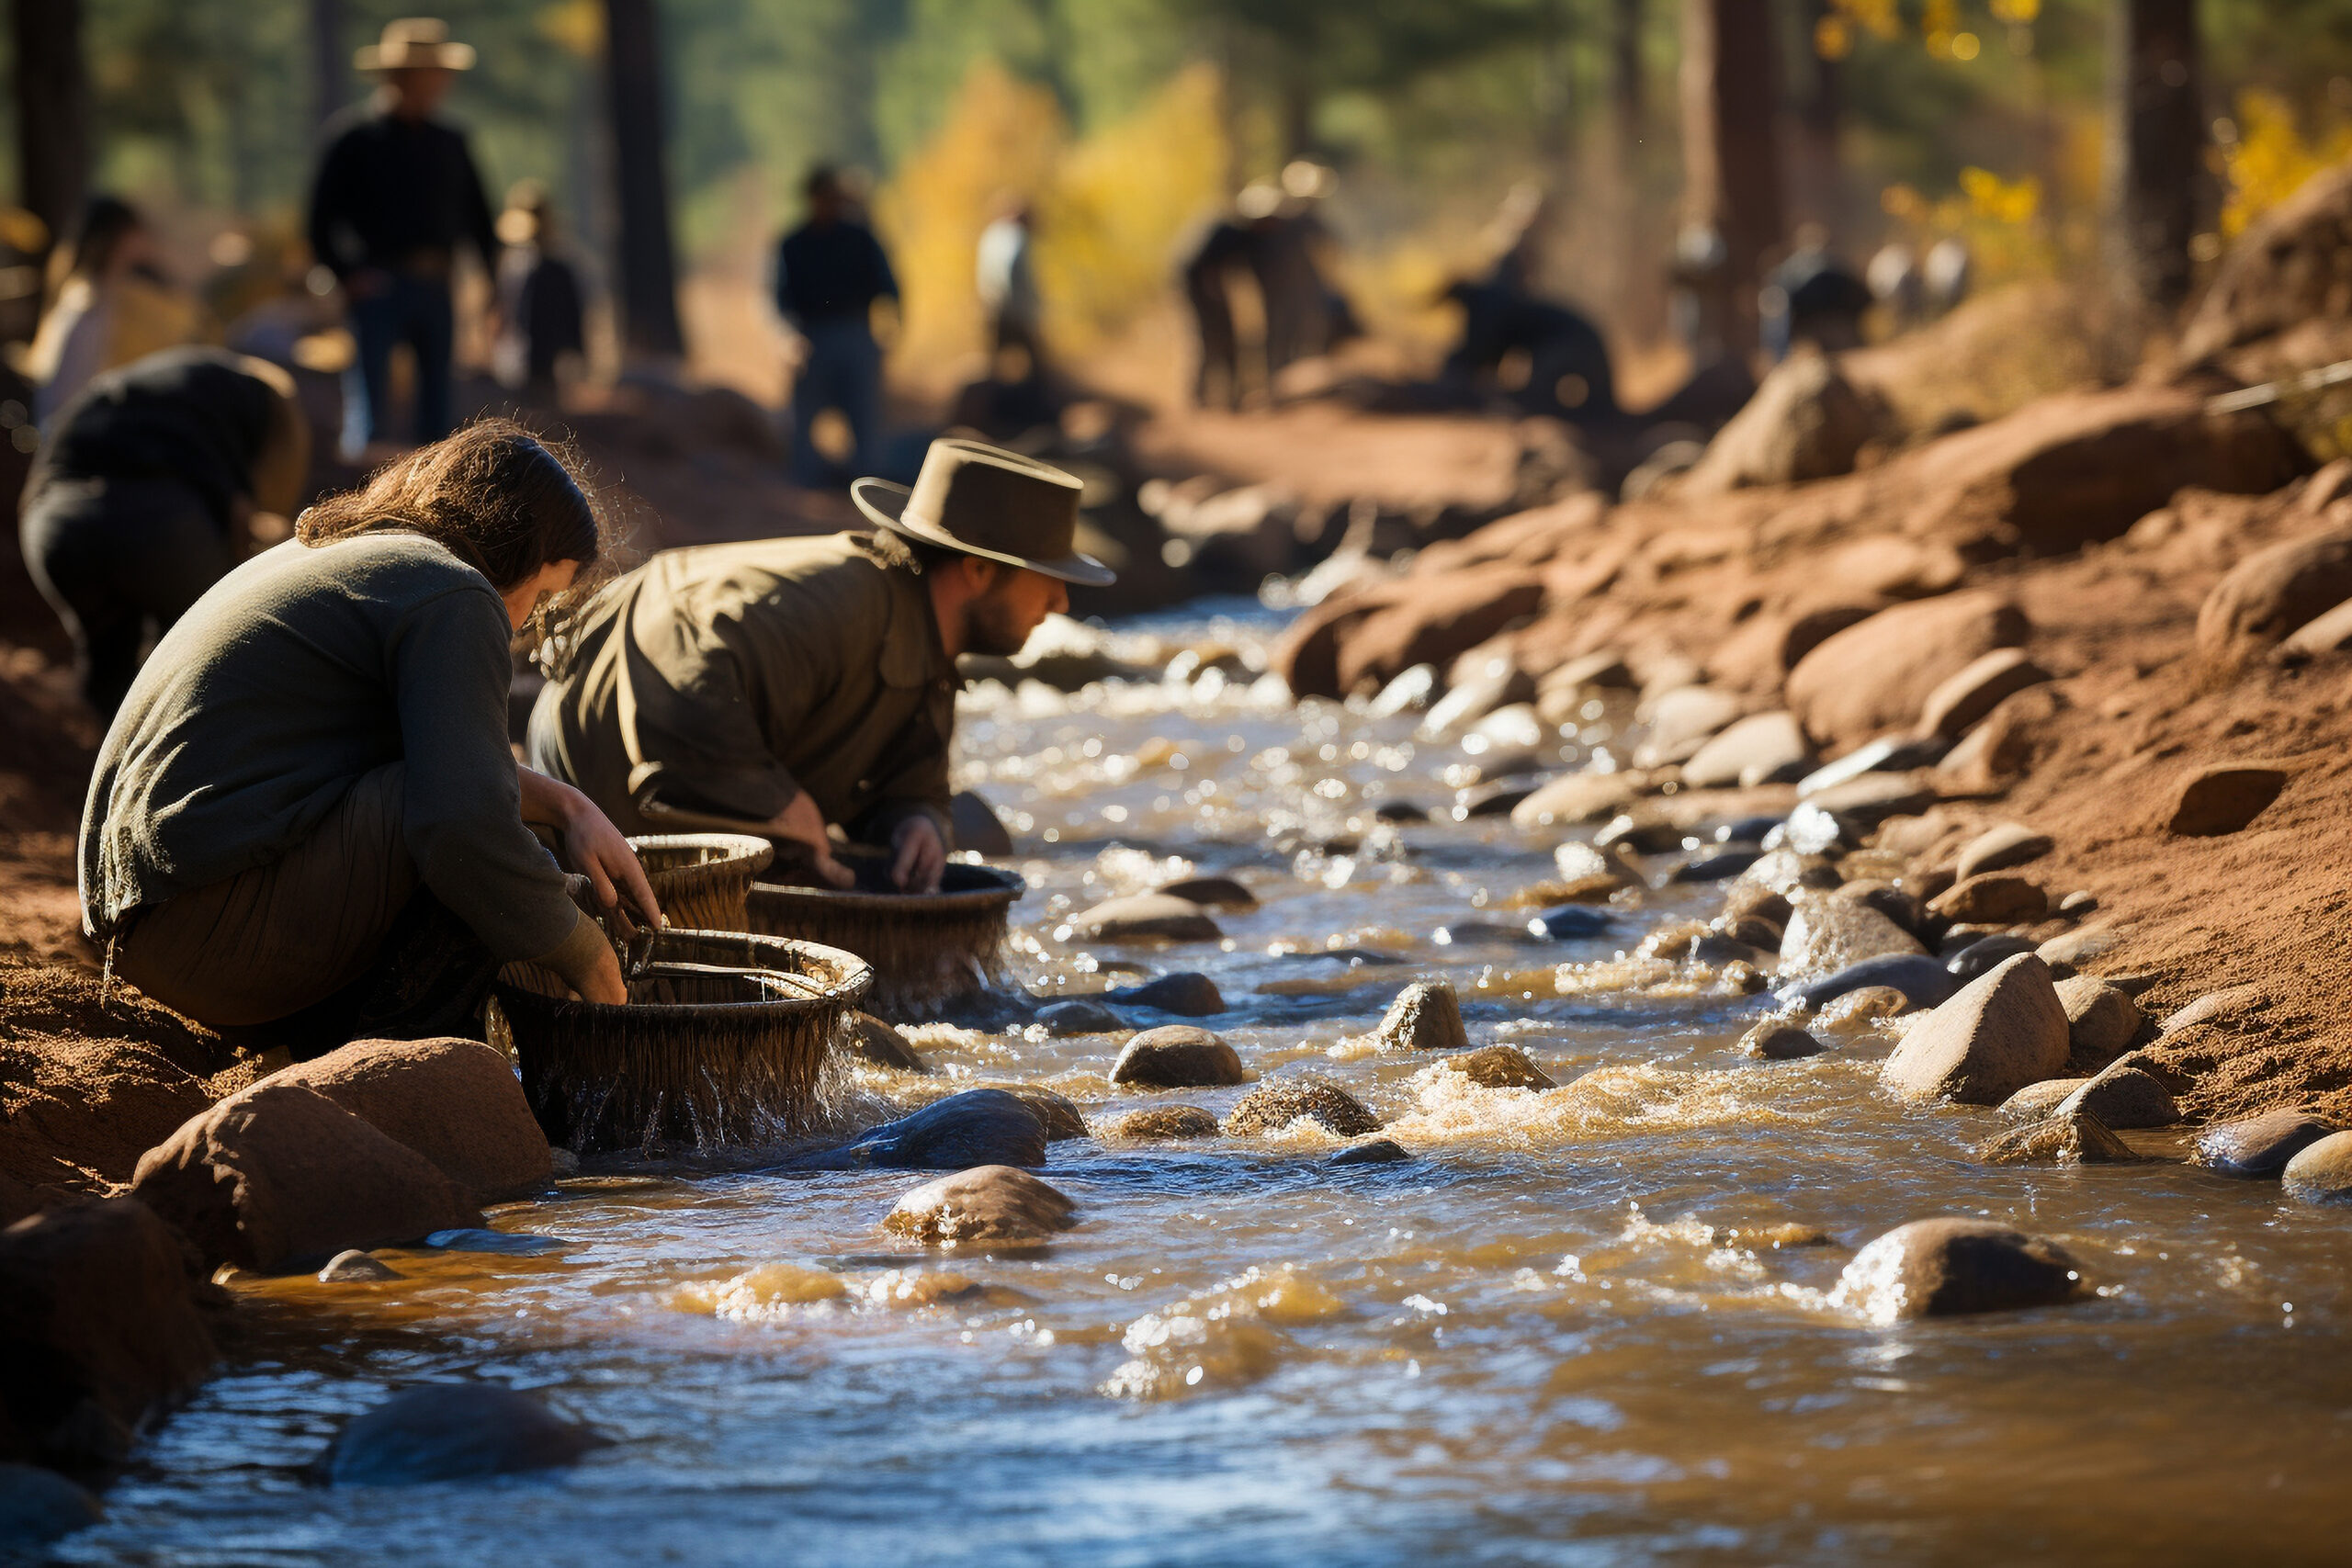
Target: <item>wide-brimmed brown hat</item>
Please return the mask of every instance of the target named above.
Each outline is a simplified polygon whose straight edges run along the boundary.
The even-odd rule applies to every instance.
[[[395,20],[385,25],[379,43],[361,47],[355,54],[355,67],[361,72],[388,72],[404,69],[431,68],[465,71],[474,67],[477,51],[469,45],[450,40],[447,24],[438,17],[413,17]]]
[[[932,442],[912,490],[874,477],[855,479],[850,491],[858,508],[880,525],[911,539],[1031,570],[1069,582],[1095,586],[1114,583],[1116,575],[1100,561],[1074,549],[1082,484],[1075,476],[1013,452],[965,439],[944,438]]]

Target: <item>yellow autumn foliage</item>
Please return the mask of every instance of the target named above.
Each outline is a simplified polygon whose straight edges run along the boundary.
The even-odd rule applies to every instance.
[[[2290,102],[2276,93],[2258,89],[2244,92],[2238,100],[2237,136],[2222,152],[2227,192],[2220,220],[2221,234],[2233,239],[2256,218],[2287,198],[2312,175],[2352,156],[2352,126],[2340,122],[2312,139],[2303,137]]]

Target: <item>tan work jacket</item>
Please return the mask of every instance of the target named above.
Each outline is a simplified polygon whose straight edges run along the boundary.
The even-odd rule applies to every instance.
[[[926,588],[914,571],[884,564],[864,535],[847,534],[683,548],[662,553],[603,590],[582,615],[568,676],[542,692],[529,726],[531,764],[581,788],[628,833],[678,830],[643,812],[646,800],[755,823],[774,818],[804,789],[824,815],[855,840],[886,845],[895,826],[912,813],[931,815],[950,844],[948,750],[954,719],[955,672],[941,643]]]

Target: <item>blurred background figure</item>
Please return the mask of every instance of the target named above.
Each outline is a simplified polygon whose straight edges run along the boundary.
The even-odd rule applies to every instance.
[[[495,365],[499,381],[536,402],[556,405],[562,386],[577,375],[585,349],[584,300],[578,271],[562,254],[551,200],[542,182],[526,179],[510,187],[496,230],[503,249],[497,278]]]
[[[1924,282],[1916,254],[1908,244],[1898,240],[1887,243],[1874,254],[1865,267],[1864,280],[1871,295],[1884,311],[1890,329],[1898,333],[1918,322],[1925,310]]]
[[[55,418],[28,482],[19,531],[24,559],[40,593],[54,608],[74,643],[85,699],[102,718],[110,719],[130,685],[146,649],[243,557],[288,536],[287,520],[305,491],[311,437],[290,376],[274,364],[210,348],[181,346],[96,376]]]
[[[984,229],[978,243],[975,284],[988,323],[995,363],[992,374],[1001,381],[1021,382],[1041,374],[1045,364],[1041,338],[1042,300],[1035,277],[1033,258],[1034,211],[1025,198],[1011,197],[1001,199],[998,216]]]
[[[1279,183],[1264,182],[1244,192],[1253,243],[1250,255],[1264,304],[1266,378],[1270,390],[1274,377],[1290,365],[1322,355],[1358,331],[1342,297],[1328,279],[1324,265],[1336,245],[1317,208],[1337,185],[1331,170],[1306,160],[1295,160],[1283,168]]]
[[[1193,319],[1198,352],[1193,393],[1196,407],[1238,409],[1241,394],[1237,324],[1232,307],[1231,289],[1236,273],[1250,266],[1253,241],[1250,230],[1236,220],[1237,211],[1214,221],[1182,267],[1183,291]]]
[[[390,404],[393,350],[405,344],[413,356],[413,441],[420,445],[439,439],[452,429],[453,268],[458,246],[470,243],[494,276],[501,249],[483,187],[463,132],[434,118],[458,72],[472,68],[476,51],[449,39],[446,24],[431,17],[389,23],[379,43],[357,51],[356,69],[383,76],[383,87],[368,101],[331,122],[311,197],[308,230],[313,254],[334,274],[346,297],[356,356],[346,379],[343,454],[356,459],[368,444],[390,442]]]
[[[1442,378],[1455,397],[1476,403],[1499,389],[1523,411],[1584,423],[1611,419],[1618,413],[1614,377],[1605,340],[1592,321],[1572,307],[1540,296],[1534,284],[1541,266],[1541,231],[1547,203],[1539,186],[1524,182],[1511,189],[1486,235],[1498,258],[1483,276],[1455,282],[1443,296],[1464,308],[1463,332],[1443,364]]]
[[[1768,358],[1777,364],[1799,344],[1809,344],[1827,354],[1860,346],[1862,316],[1873,301],[1869,287],[1844,261],[1829,252],[1827,230],[1815,222],[1798,227],[1791,252],[1770,273],[1758,297],[1763,344]]]
[[[792,392],[794,477],[810,487],[838,482],[843,478],[812,438],[819,415],[837,411],[848,423],[853,446],[845,465],[852,476],[871,470],[878,447],[882,380],[881,352],[873,333],[872,310],[877,299],[899,299],[899,288],[887,254],[857,211],[835,167],[818,164],[804,181],[807,220],[779,243],[775,294],[779,312],[803,341]]]
[[[23,368],[35,388],[35,418],[43,427],[98,374],[189,339],[195,325],[195,305],[172,287],[161,271],[153,233],[135,208],[113,197],[99,196],[88,204],[62,280],[26,355]]]
[[[1946,237],[1929,249],[1922,266],[1923,281],[1928,310],[1937,318],[1952,310],[1969,295],[1973,278],[1973,259],[1966,243],[1955,237]]]

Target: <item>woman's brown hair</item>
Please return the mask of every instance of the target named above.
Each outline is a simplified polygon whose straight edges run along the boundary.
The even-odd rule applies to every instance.
[[[379,530],[413,532],[439,543],[503,592],[529,579],[548,563],[580,561],[583,584],[605,557],[608,536],[603,514],[565,459],[512,420],[484,419],[382,469],[361,489],[322,501],[300,515],[294,532],[304,545],[315,547]]]

